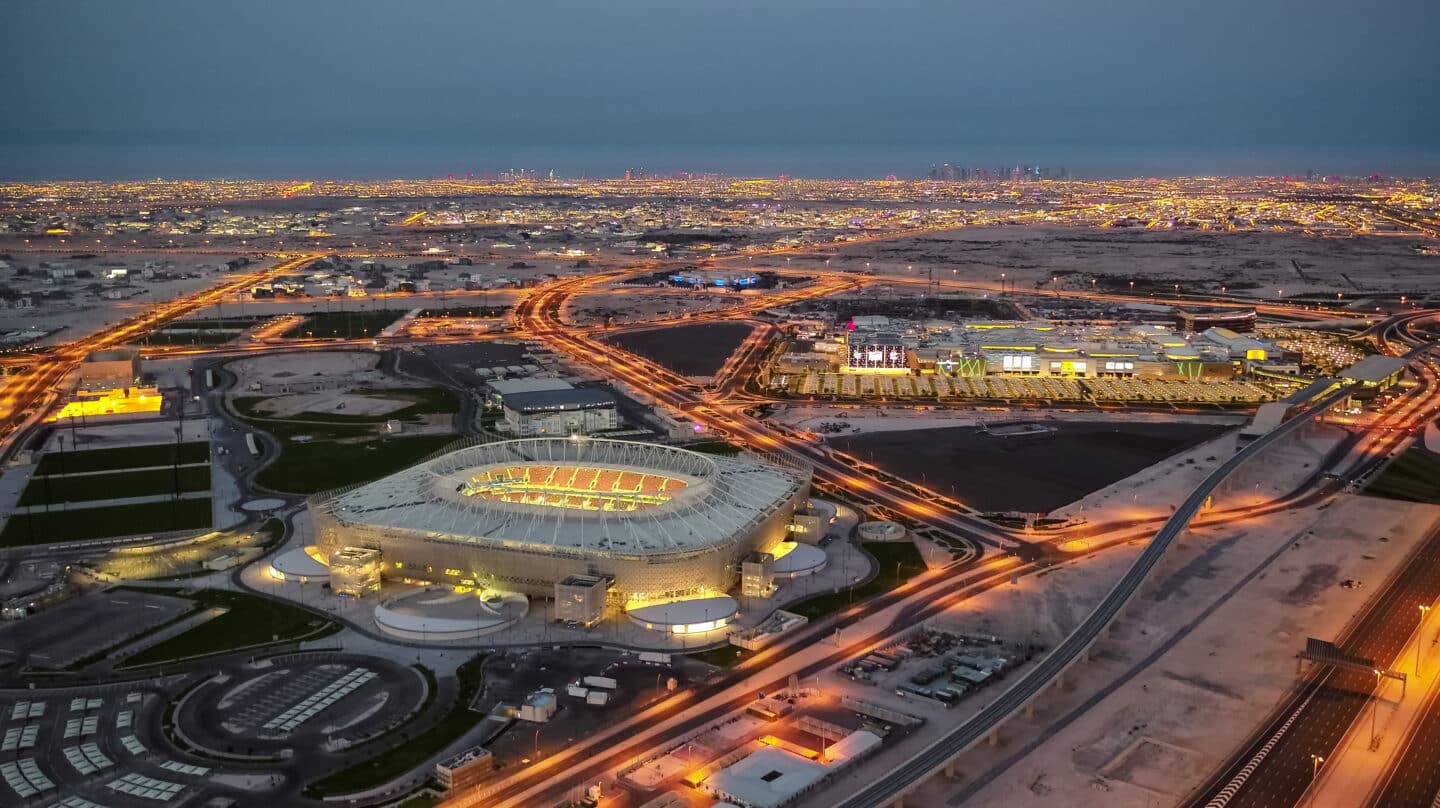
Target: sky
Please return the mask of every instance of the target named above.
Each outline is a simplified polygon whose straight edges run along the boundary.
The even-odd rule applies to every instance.
[[[0,177],[13,179],[175,176],[420,176],[521,167],[595,176],[616,175],[631,167],[750,174],[919,176],[933,163],[1064,165],[1077,175],[1293,172],[1440,174],[1440,4],[1430,0],[1215,0],[1195,4],[1105,0],[734,0],[708,3],[647,0],[463,0],[248,0],[242,4],[191,0],[8,0],[0,5]]]

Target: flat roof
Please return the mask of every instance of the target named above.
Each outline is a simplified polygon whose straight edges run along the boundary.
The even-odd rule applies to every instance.
[[[453,770],[460,767],[489,757],[493,753],[481,746],[474,746],[438,764],[437,767]]]
[[[659,626],[686,626],[732,618],[738,611],[738,604],[736,600],[728,596],[713,597],[678,601],[633,609],[627,613],[634,619]]]
[[[525,378],[499,379],[487,382],[487,386],[491,392],[501,396],[527,392],[572,389],[573,385],[569,382],[560,378],[538,377],[523,377]]]
[[[502,402],[505,407],[517,412],[526,413],[602,408],[615,406],[615,398],[604,391],[591,388],[536,390],[502,395]]]
[[[275,557],[270,564],[272,568],[288,577],[322,577],[330,575],[330,568],[309,555],[304,547],[298,547],[287,551]]]
[[[824,777],[829,771],[825,765],[804,758],[778,747],[764,747],[753,752],[734,764],[713,774],[705,780],[705,785],[719,795],[731,797],[754,808],[772,808],[783,804]]]
[[[773,568],[775,573],[783,575],[790,575],[807,570],[816,570],[826,565],[827,557],[824,551],[815,546],[803,543],[796,543],[795,547],[789,552],[777,559]]]
[[[1353,381],[1377,383],[1402,371],[1409,364],[1405,359],[1376,354],[1365,358],[1345,369],[1341,374],[1342,378]]]

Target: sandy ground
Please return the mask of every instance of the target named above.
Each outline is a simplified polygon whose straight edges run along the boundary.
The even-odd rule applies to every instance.
[[[0,309],[0,331],[30,327],[63,329],[35,343],[40,346],[60,344],[97,332],[110,324],[162,302],[207,288],[223,281],[230,272],[222,267],[229,256],[189,255],[173,253],[101,254],[92,258],[72,258],[65,255],[14,253],[10,271],[0,271],[0,282],[22,292],[62,290],[72,295],[69,300],[43,300],[37,295],[32,296],[34,307],[30,309]],[[119,301],[101,299],[86,291],[87,284],[98,283],[105,289],[118,287],[117,282],[105,279],[110,270],[128,268],[135,276],[129,283],[132,289],[144,293]],[[93,272],[94,278],[67,278],[52,284],[42,282],[48,271],[39,267],[40,262]],[[200,277],[168,280],[143,280],[138,275],[148,261],[158,264],[159,270],[179,274],[197,273]],[[14,270],[23,267],[29,269],[29,276],[16,276]],[[253,271],[256,264],[238,271]]]
[[[1112,485],[1097,491],[1052,512],[1055,517],[1074,517],[1100,522],[1129,518],[1145,518],[1168,514],[1171,504],[1184,498],[1216,463],[1235,454],[1238,432],[1232,432],[1167,459]],[[1338,428],[1324,428],[1314,432],[1314,439],[1301,443],[1281,445],[1271,449],[1264,468],[1287,467],[1306,474],[1313,470],[1345,435]],[[1263,469],[1247,468],[1239,470],[1232,478],[1245,487],[1251,496],[1258,497],[1267,492],[1274,494],[1282,493],[1267,476]]]
[[[1081,667],[1074,689],[1047,696],[1035,721],[1016,721],[1001,749],[983,751],[965,761],[968,776],[994,778],[979,790],[937,783],[929,792],[936,798],[966,797],[968,804],[1133,806],[1174,805],[1219,765],[1287,691],[1296,676],[1294,657],[1308,635],[1331,640],[1440,515],[1440,508],[1347,495],[1326,510],[1313,509],[1243,531],[1227,527],[1200,530],[1164,567],[1130,614],[1118,624],[1091,667]],[[1089,704],[1096,687],[1115,677],[1131,677],[1115,691]],[[1081,704],[1090,707],[1058,732],[1046,726]],[[1373,586],[1346,590],[1338,582],[1350,576]],[[1219,603],[1217,611],[1201,621],[1203,608]],[[1045,736],[1030,750],[1037,729]]]
[[[622,287],[602,293],[578,295],[568,300],[565,319],[580,324],[602,323],[607,313],[613,315],[617,323],[632,323],[642,321],[677,317],[687,313],[700,313],[718,310],[736,305],[749,298],[736,293],[716,292],[665,292],[645,287],[636,290]]]
[[[502,289],[490,291],[445,291],[417,294],[375,294],[360,298],[328,297],[302,297],[253,300],[249,298],[233,297],[218,305],[197,309],[189,315],[187,319],[199,319],[226,316],[270,316],[290,314],[308,314],[320,312],[368,312],[374,310],[408,310],[420,308],[446,308],[472,306],[511,306],[527,293],[520,290]]]
[[[867,263],[875,274],[928,278],[933,268],[936,281],[955,283],[971,282],[998,286],[1002,271],[1016,293],[1034,292],[1038,281],[1048,293],[1091,288],[1090,278],[1117,278],[1117,290],[1132,278],[1158,285],[1179,283],[1182,291],[1217,291],[1224,284],[1230,293],[1267,296],[1313,293],[1329,301],[1340,291],[1347,299],[1377,292],[1440,292],[1440,257],[1420,254],[1416,247],[1429,240],[1406,236],[1335,238],[1314,238],[1296,234],[1264,233],[1128,232],[1114,229],[1029,227],[979,227],[933,233],[907,239],[843,247],[829,265],[833,269],[863,269]],[[823,268],[822,261],[796,257],[791,269]]]
[[[108,424],[98,423],[90,426],[66,427],[52,432],[44,447],[44,451],[53,452],[61,449],[60,442],[63,437],[65,451],[72,450],[76,446],[84,450],[136,445],[173,442],[176,438],[175,430],[179,424],[175,419],[165,419],[151,422],[123,424]],[[182,441],[208,441],[208,429],[204,419],[188,418],[184,421]]]
[[[1333,512],[1310,510],[1299,515],[1279,514],[1238,525],[1195,530],[1165,560],[1139,596],[1138,605],[1116,627],[1094,663],[1078,668],[1070,689],[1042,697],[1039,717],[1033,723],[1015,719],[1006,734],[1008,742],[997,749],[981,747],[963,758],[967,780],[1017,752],[1023,742],[1049,733],[1046,725],[1142,659],[1277,548],[1287,547],[1291,537],[1322,519],[1335,519]],[[974,598],[930,621],[937,628],[995,635],[1006,641],[1029,637],[1051,648],[1080,622],[1135,559],[1143,545],[1138,541],[1058,566]],[[817,805],[854,789],[878,771],[906,759],[1003,692],[993,686],[965,700],[952,710],[929,713],[933,721],[904,741],[883,751],[860,771],[815,797]],[[1146,495],[1155,509],[1169,512],[1218,461],[1174,464],[1169,472],[1144,482]],[[1315,597],[1352,597],[1365,591],[1340,589],[1337,581],[1346,577],[1380,580],[1370,561],[1359,559],[1375,518],[1372,512],[1353,517],[1354,538],[1344,543],[1344,571]],[[1252,486],[1237,489],[1221,507],[1287,491],[1310,472],[1280,461],[1258,490]],[[821,684],[828,692],[832,688],[899,709],[914,711],[914,703],[895,694],[893,687],[864,687],[832,673]],[[1036,797],[1035,805],[1106,804],[1102,795],[1093,804],[1088,779],[1065,800]],[[1338,434],[1320,433],[1293,449],[1297,453],[1320,453],[1336,443]],[[919,794],[911,805],[939,805],[959,789],[947,784]],[[1276,653],[1293,667],[1294,644],[1303,645],[1304,635],[1281,642]],[[1294,560],[1298,567],[1283,591],[1293,590],[1310,569],[1303,556]],[[1136,481],[1132,478],[1101,491],[1126,500]],[[1396,513],[1386,519],[1400,530],[1412,516]],[[1002,804],[1005,799],[988,794],[975,805]],[[1113,732],[1117,717],[1096,725]],[[921,666],[906,666],[896,672],[907,677]],[[1208,452],[1211,447],[1201,446],[1191,452]],[[1213,668],[1217,663],[1209,658],[1203,666]],[[1214,755],[1228,754],[1228,745]]]
[[[341,352],[320,351],[287,353],[242,358],[227,364],[226,369],[238,375],[237,389],[243,390],[255,381],[264,384],[301,380],[305,377],[322,376],[350,376],[355,383],[378,382],[386,379],[378,370],[380,354],[372,352]]]

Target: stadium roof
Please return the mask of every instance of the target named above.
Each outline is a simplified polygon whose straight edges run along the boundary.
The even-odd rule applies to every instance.
[[[525,545],[528,550],[586,550],[608,554],[650,554],[697,550],[725,544],[758,525],[808,484],[808,474],[746,457],[726,458],[660,445],[600,439],[532,438],[482,444],[454,451],[316,504],[344,523],[420,535],[432,540],[502,547]]]

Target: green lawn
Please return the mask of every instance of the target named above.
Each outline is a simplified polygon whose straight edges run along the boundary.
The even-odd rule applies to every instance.
[[[1366,486],[1365,493],[1375,496],[1411,502],[1440,504],[1440,457],[1422,448],[1416,447],[1410,449],[1398,457]]]
[[[211,502],[209,498],[202,498],[107,507],[87,508],[13,515],[9,518],[0,534],[0,545],[7,546],[63,542],[204,528],[212,525]]]
[[[200,608],[225,607],[229,609],[226,613],[148,648],[125,660],[125,667],[135,667],[189,657],[222,653],[241,648],[276,642],[284,642],[314,635],[321,636],[339,629],[339,624],[323,616],[289,604],[241,592],[207,589],[186,596]],[[173,590],[163,590],[151,587],[139,590],[173,595],[178,594]]]
[[[736,456],[741,451],[740,447],[728,442],[720,440],[716,440],[682,445],[680,448],[702,453],[726,456]]]
[[[422,309],[416,317],[423,318],[495,318],[503,316],[511,308],[507,306],[463,306],[459,307]]]
[[[837,592],[820,595],[787,607],[786,610],[803,615],[813,620],[844,609],[851,604],[893,589],[917,575],[926,571],[925,563],[918,549],[909,541],[897,542],[867,542],[862,544],[863,548],[879,562],[878,576],[866,584]]]
[[[306,796],[319,797],[350,793],[380,785],[400,776],[439,752],[473,727],[484,716],[469,709],[469,704],[482,682],[482,668],[485,654],[478,654],[457,668],[458,690],[457,697],[449,710],[434,726],[415,738],[409,738],[407,730],[401,728],[403,742],[400,746],[381,753],[365,761],[330,775],[309,785],[305,791]]]
[[[139,468],[171,465],[176,462],[177,444],[167,443],[77,451],[49,452],[43,455],[35,472],[46,475],[115,470],[126,471]],[[204,463],[209,461],[209,445],[205,442],[178,443],[179,463]]]
[[[286,441],[278,459],[261,471],[255,480],[258,484],[275,491],[308,494],[373,480],[407,467],[458,439],[456,435],[422,435],[424,436],[382,438],[358,443],[339,443],[324,441],[302,442]]]
[[[208,491],[211,485],[210,466],[192,466],[175,469],[153,469],[140,471],[93,474],[57,477],[39,476],[31,479],[18,502],[24,506],[157,495],[167,495],[175,492],[177,481],[180,492]]]
[[[262,537],[261,547],[267,550],[274,546],[284,537],[285,529],[283,521],[275,517],[270,517],[256,530],[256,535]]]
[[[720,667],[727,667],[736,663],[742,659],[746,651],[736,646],[728,644],[720,647],[689,654],[687,656],[702,662]]]
[[[290,339],[317,338],[349,338],[374,337],[405,314],[407,310],[391,309],[366,311],[362,310],[321,312],[307,316],[303,322],[283,333],[282,337]]]

